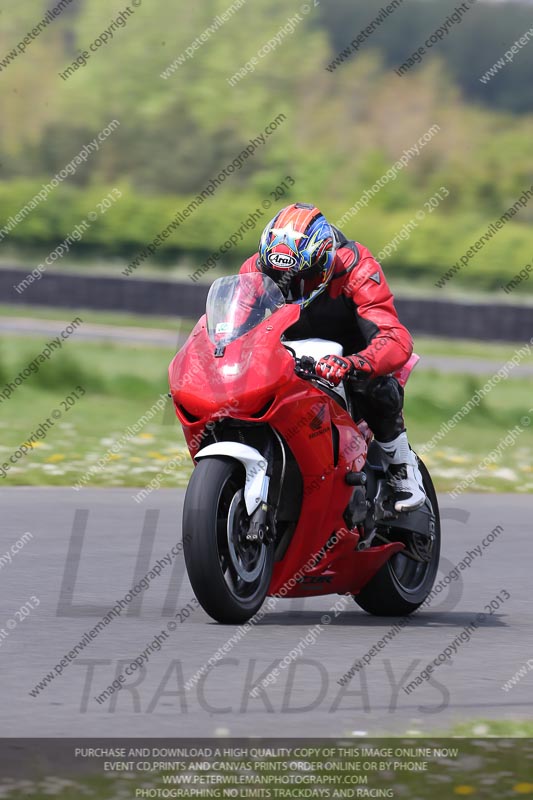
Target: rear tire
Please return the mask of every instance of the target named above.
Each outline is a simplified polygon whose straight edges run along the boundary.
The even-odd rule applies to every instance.
[[[271,582],[274,558],[274,545],[246,541],[245,536],[249,519],[244,502],[245,470],[239,462],[225,457],[211,457],[200,460],[193,473],[186,492],[183,515],[183,539],[185,563],[193,591],[204,610],[216,621],[227,624],[237,624],[247,621],[260,609]]]
[[[372,615],[381,616],[405,616],[411,614],[422,605],[430,593],[437,573],[440,554],[441,528],[437,496],[429,472],[421,460],[417,457],[425,491],[435,515],[435,537],[429,562],[420,564],[399,553],[392,556],[354,599],[359,606]]]

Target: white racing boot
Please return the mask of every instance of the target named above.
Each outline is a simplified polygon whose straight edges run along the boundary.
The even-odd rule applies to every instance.
[[[409,445],[406,432],[404,431],[393,440],[385,443],[375,441],[380,448],[384,466],[386,470],[387,483],[391,487],[393,494],[394,507],[397,512],[407,512],[418,508],[424,503],[426,496],[423,486],[423,480],[417,462],[416,457]]]

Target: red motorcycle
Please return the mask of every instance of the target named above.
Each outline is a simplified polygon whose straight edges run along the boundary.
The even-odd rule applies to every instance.
[[[205,314],[169,366],[170,392],[195,466],[185,497],[183,516],[184,553],[189,579],[198,600],[209,616],[222,623],[242,623],[257,613],[267,595],[297,597],[335,593],[352,595],[361,608],[375,615],[406,615],[416,610],[430,593],[438,567],[440,547],[440,520],[436,494],[427,468],[419,460],[427,501],[416,511],[395,513],[371,430],[357,413],[357,390],[364,378],[356,375],[337,388],[315,375],[315,361],[329,353],[343,354],[339,344],[324,340],[285,341],[284,334],[299,318],[300,306],[286,303],[278,285],[260,273],[220,278],[210,287]],[[419,357],[414,355],[396,376],[403,385]]]

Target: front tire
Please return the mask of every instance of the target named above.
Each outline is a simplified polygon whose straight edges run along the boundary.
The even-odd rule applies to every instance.
[[[391,557],[354,599],[359,606],[372,615],[381,616],[405,616],[411,614],[422,605],[431,591],[438,569],[441,537],[440,518],[437,496],[429,472],[421,460],[417,457],[425,491],[435,516],[435,537],[429,561],[422,563],[416,562],[399,552]]]
[[[183,515],[183,539],[185,563],[193,591],[204,610],[216,621],[227,624],[237,624],[247,621],[259,610],[267,593],[272,575],[274,556],[274,545],[245,540],[249,520],[244,501],[245,470],[239,462],[225,457],[211,457],[200,460],[193,473],[186,492]]]

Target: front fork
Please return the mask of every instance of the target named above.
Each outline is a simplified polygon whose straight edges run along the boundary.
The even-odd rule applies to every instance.
[[[262,493],[262,497],[267,499],[262,501],[250,517],[250,523],[248,532],[245,538],[249,541],[258,541],[268,544],[275,540],[276,528],[275,508],[268,501],[269,489],[273,471],[274,457],[274,449],[272,439],[268,437],[263,457],[267,464]]]

